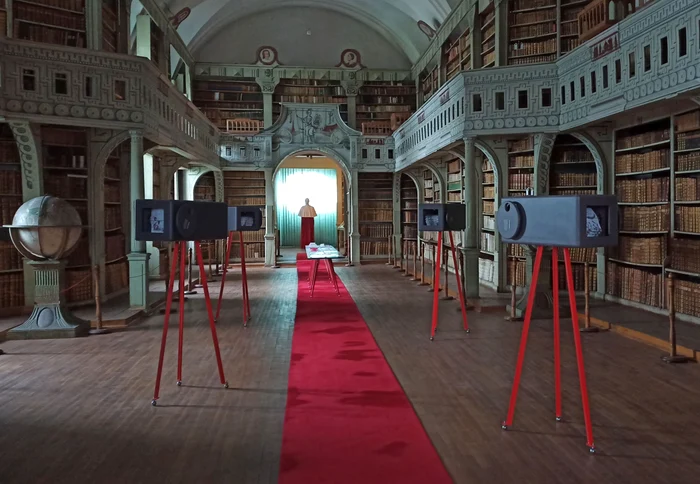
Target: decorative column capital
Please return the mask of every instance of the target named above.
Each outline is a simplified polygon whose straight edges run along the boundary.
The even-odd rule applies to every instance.
[[[129,132],[132,141],[142,140],[143,138],[143,130],[139,129],[130,129]]]
[[[362,86],[364,82],[357,80],[352,80],[348,81],[341,81],[341,84],[345,91],[347,97],[354,97],[359,94],[359,90]]]

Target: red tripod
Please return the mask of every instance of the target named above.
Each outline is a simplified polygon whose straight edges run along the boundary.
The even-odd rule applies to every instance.
[[[435,289],[433,293],[433,299],[432,320],[430,341],[433,341],[437,330],[438,320],[438,311],[440,287],[439,281],[440,279],[440,267],[441,253],[443,242],[443,232],[439,232],[437,240],[437,253],[435,259],[434,285]],[[464,330],[469,333],[464,297],[459,272],[459,267],[457,260],[456,252],[452,232],[448,232],[456,278],[459,295]]]
[[[587,441],[587,445],[591,453],[595,453],[595,447],[593,439],[591,419],[579,326],[574,283],[573,279],[570,252],[568,248],[563,248],[564,261],[571,314],[583,410]],[[513,424],[514,412],[521,375],[534,302],[538,277],[540,269],[543,251],[543,246],[537,248],[531,284],[529,291],[516,368],[507,417],[501,426],[505,431]],[[562,421],[561,398],[560,347],[560,328],[558,254],[558,248],[553,246],[552,251],[553,316],[554,332],[555,399],[555,417],[557,421]]]
[[[182,386],[182,364],[184,317],[184,293],[185,265],[187,249],[185,242],[175,242],[168,286],[164,322],[154,395],[151,405],[155,406],[159,397],[160,386],[169,321],[172,303],[171,295],[173,291],[175,275],[178,264],[178,257],[180,262],[179,275],[179,319],[177,377],[177,385]],[[205,272],[200,242],[195,241],[195,250],[200,273],[200,279],[203,288],[218,369],[221,384],[228,389],[228,383],[225,379],[217,335]]]
[[[243,233],[239,231],[239,240],[241,260],[242,285],[243,307],[243,323],[244,327],[247,326],[247,322],[251,319],[248,291],[248,286],[245,257],[245,247],[243,241]],[[234,232],[229,232],[227,240],[226,259],[223,266],[223,270],[218,301],[215,322],[219,320],[222,299],[227,272]]]

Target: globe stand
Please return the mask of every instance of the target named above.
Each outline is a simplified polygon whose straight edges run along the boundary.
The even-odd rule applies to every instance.
[[[77,337],[86,335],[89,329],[89,322],[76,317],[68,309],[64,307],[65,303],[62,296],[61,289],[65,273],[65,261],[29,261],[33,269],[35,284],[34,308],[30,316],[23,324],[8,331],[7,335],[8,339],[45,339]]]

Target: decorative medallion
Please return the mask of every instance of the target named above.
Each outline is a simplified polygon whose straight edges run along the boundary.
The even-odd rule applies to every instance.
[[[417,22],[418,27],[421,31],[423,33],[430,39],[431,39],[435,36],[436,32],[432,27],[425,22],[421,20]]]
[[[74,117],[84,117],[85,115],[85,109],[83,106],[79,106],[75,105],[76,106],[72,106],[70,110],[70,114]]]
[[[256,55],[257,63],[268,66],[272,65],[279,64],[278,56],[278,52],[274,47],[268,46],[261,46],[257,51]]]
[[[352,49],[345,49],[341,54],[341,62],[335,67],[341,67],[353,69],[356,68],[365,68],[361,61],[361,55],[358,50]]]
[[[176,30],[182,22],[190,16],[191,10],[188,6],[179,11],[176,15],[170,18],[170,22]]]
[[[100,114],[100,110],[96,107],[88,107],[86,111],[86,114],[88,118],[96,119],[99,118]]]
[[[122,121],[128,121],[129,119],[129,115],[127,111],[123,110],[119,110],[116,112],[116,116],[117,120]]]

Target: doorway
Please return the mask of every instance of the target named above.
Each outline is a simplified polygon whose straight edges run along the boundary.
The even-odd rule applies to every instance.
[[[307,198],[315,210],[317,215],[314,219],[314,242],[318,244],[327,244],[341,249],[345,244],[344,230],[345,226],[344,172],[336,161],[319,152],[304,152],[287,157],[280,165],[276,172],[274,181],[275,201],[275,221],[279,236],[279,262],[295,262],[297,253],[304,251],[301,247],[301,219],[299,213]]]

